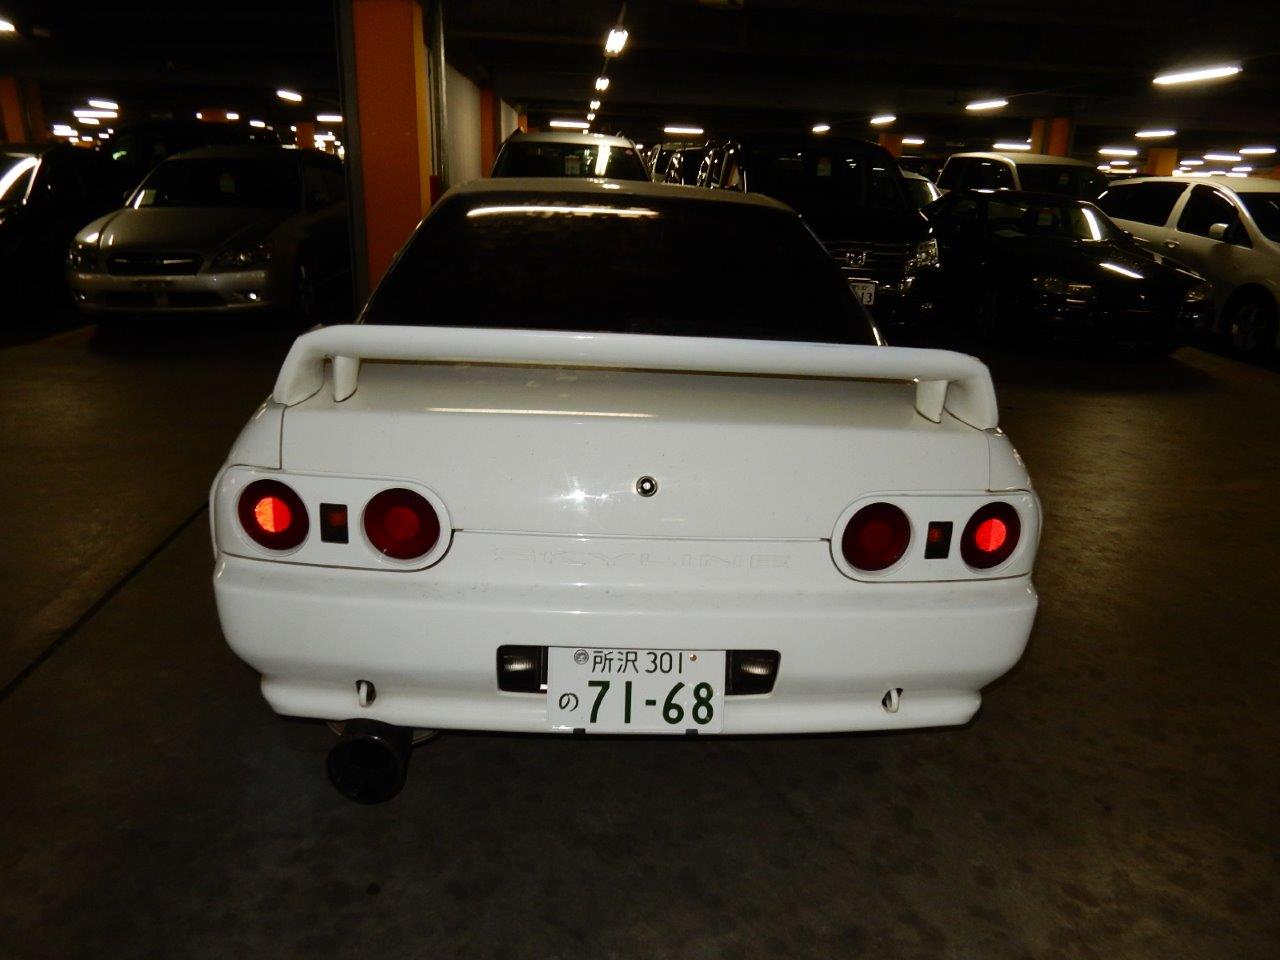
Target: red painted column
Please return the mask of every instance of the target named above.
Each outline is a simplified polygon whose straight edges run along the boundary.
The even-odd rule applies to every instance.
[[[354,79],[363,190],[364,231],[369,285],[374,287],[431,203],[430,131],[427,90],[427,51],[424,37],[422,8],[418,0],[351,0],[354,59]]]
[[[498,101],[491,88],[481,88],[479,92],[480,98],[480,146],[482,174],[488,176],[496,156],[499,133],[498,127],[499,119]]]
[[[890,154],[896,158],[900,157],[902,153],[902,135],[890,133],[879,133],[879,144],[890,152]]]
[[[0,76],[0,131],[7,142],[37,142],[52,138],[46,125],[38,85],[33,79],[10,76]]]

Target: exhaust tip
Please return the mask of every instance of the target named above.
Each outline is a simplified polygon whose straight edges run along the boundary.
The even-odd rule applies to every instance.
[[[327,773],[334,786],[342,795],[355,802],[369,804],[386,802],[396,796],[404,786],[413,732],[411,728],[394,726],[370,720],[351,720],[346,723],[343,735],[330,751],[326,763]]]

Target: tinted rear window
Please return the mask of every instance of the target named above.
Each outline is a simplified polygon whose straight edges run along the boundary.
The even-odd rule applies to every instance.
[[[432,212],[371,299],[364,318],[371,323],[545,329],[873,344],[871,322],[814,236],[789,212],[734,203],[621,196],[615,202],[599,197],[491,193],[450,198]]]
[[[1111,186],[1098,200],[1098,204],[1110,217],[1161,226],[1166,223],[1175,204],[1186,188],[1185,183],[1159,182],[1154,181]]]
[[[747,171],[747,189],[779,199],[810,219],[829,217],[843,210],[905,211],[911,209],[898,172],[891,157],[863,150],[838,148],[797,150],[786,147],[769,148],[755,147],[748,150],[745,166]]]
[[[632,148],[608,144],[580,144],[525,140],[508,142],[503,148],[495,165],[493,175],[499,177],[598,177],[627,180],[650,180],[649,174],[639,156]]]
[[[1032,192],[1052,193],[1080,199],[1096,199],[1106,187],[1106,179],[1094,169],[1066,164],[1036,163],[1019,163],[1017,167],[1021,189]]]

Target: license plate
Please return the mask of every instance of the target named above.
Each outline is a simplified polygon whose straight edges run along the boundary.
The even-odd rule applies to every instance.
[[[876,286],[875,282],[855,282],[850,284],[851,289],[862,304],[868,306],[873,305],[875,300]]]
[[[550,728],[556,732],[684,734],[688,732],[715,733],[721,731],[725,672],[725,651],[698,650],[631,650],[599,648],[552,647],[548,650],[547,699]]]

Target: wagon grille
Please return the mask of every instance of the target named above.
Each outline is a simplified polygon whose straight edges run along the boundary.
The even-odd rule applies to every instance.
[[[153,276],[192,275],[198,271],[202,261],[198,255],[182,253],[114,253],[107,256],[107,270],[111,275],[132,276]]]

